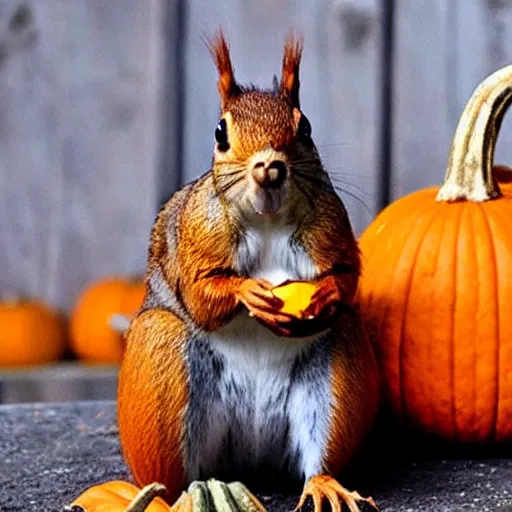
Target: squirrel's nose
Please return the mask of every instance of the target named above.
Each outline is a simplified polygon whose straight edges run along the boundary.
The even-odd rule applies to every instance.
[[[263,188],[279,188],[286,178],[287,172],[286,164],[280,160],[275,160],[267,164],[264,162],[257,162],[253,167],[251,172],[253,177],[257,184]]]

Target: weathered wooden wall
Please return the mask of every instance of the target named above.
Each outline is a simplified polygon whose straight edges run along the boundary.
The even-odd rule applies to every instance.
[[[466,103],[477,85],[488,75],[500,67],[512,63],[512,2],[507,0],[395,0],[394,33],[393,99],[392,124],[392,172],[391,187],[392,199],[422,187],[439,183],[444,177],[449,149],[456,125]],[[512,164],[512,116],[508,115],[503,122],[496,154],[496,162]]]
[[[134,0],[112,1],[88,0],[0,0],[0,228],[0,291],[21,293],[40,297],[67,309],[85,283],[104,274],[128,274],[140,272],[144,264],[148,234],[157,206],[158,168],[162,78],[162,57],[165,47],[162,21],[166,0]]]
[[[143,271],[150,227],[157,209],[177,186],[203,173],[209,168],[218,113],[215,68],[201,38],[222,26],[229,39],[238,80],[269,87],[273,74],[280,71],[281,47],[288,28],[304,33],[305,43],[301,87],[303,108],[312,123],[314,137],[335,183],[340,186],[356,231],[361,232],[385,201],[442,180],[451,138],[463,106],[478,83],[493,70],[512,61],[512,2],[504,0],[301,0],[226,0],[213,5],[207,0],[0,0],[0,293],[14,292],[37,296],[68,310],[85,284],[106,274],[135,274]],[[512,119],[505,119],[496,157],[501,162],[512,162]]]

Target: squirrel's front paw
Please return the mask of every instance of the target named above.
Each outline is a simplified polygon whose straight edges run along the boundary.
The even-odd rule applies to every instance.
[[[266,327],[279,336],[290,337],[301,337],[310,335],[304,329],[304,321],[294,316],[284,313],[278,311],[274,312],[269,312],[263,310],[259,311],[250,311],[249,314],[255,318]]]
[[[303,312],[305,318],[311,321],[317,321],[327,325],[336,319],[340,311],[343,304],[343,299],[337,279],[333,276],[327,276],[319,281],[317,289],[312,296],[310,304]]]
[[[271,290],[275,287],[265,280],[248,278],[244,280],[240,286],[238,295],[241,303],[243,303],[248,310],[249,314],[278,336],[299,338],[308,336],[324,329],[316,322],[306,321],[302,318],[282,310],[283,300],[275,296]]]
[[[275,333],[282,336],[290,336],[292,332],[292,324],[295,319],[293,316],[280,312],[283,302],[282,300],[275,296],[272,292],[273,285],[266,280],[248,278],[243,281],[238,290],[238,299],[247,309],[250,315],[266,326]]]
[[[240,302],[255,316],[261,311],[271,312],[279,310],[283,304],[282,300],[275,296],[272,292],[273,285],[269,282],[262,279],[247,278],[242,281],[238,288],[237,297]]]

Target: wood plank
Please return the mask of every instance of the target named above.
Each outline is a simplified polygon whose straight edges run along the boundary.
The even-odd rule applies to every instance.
[[[254,83],[263,87],[271,87],[273,74],[280,72],[283,42],[288,29],[293,28],[304,34],[305,48],[301,73],[301,94],[302,108],[312,123],[314,139],[334,180],[345,183],[346,192],[340,192],[345,201],[355,227],[358,232],[369,222],[377,209],[379,184],[379,166],[378,147],[380,84],[379,52],[381,33],[379,0],[324,0],[316,2],[302,0],[291,3],[283,1],[238,2],[234,0],[218,3],[213,11],[208,0],[194,0],[189,2],[186,48],[186,82],[185,113],[186,129],[184,145],[184,176],[187,181],[206,171],[210,166],[213,143],[213,132],[218,120],[219,101],[216,89],[216,72],[210,56],[201,39],[201,34],[212,35],[219,25],[223,27],[229,41],[237,78],[242,83]]]
[[[0,66],[0,173],[2,184],[0,194],[0,291],[37,295],[49,292],[49,284],[43,276],[50,273],[56,259],[54,244],[60,206],[58,185],[61,167],[58,161],[59,144],[58,121],[61,113],[55,88],[57,84],[48,57],[57,41],[59,34],[54,31],[43,36],[43,28],[33,19],[25,30],[32,32],[32,37],[26,38],[24,44],[16,44],[18,29],[12,30],[12,21],[23,2],[2,0],[0,4],[1,55]],[[34,4],[28,3],[30,10],[34,12]]]
[[[393,163],[392,196],[396,198],[419,188],[440,183],[444,178],[449,150],[456,126],[463,109],[477,85],[489,74],[512,61],[512,3],[490,0],[481,2],[461,0],[418,0],[412,3],[405,0],[396,0],[396,23],[394,83],[393,140]],[[512,115],[505,118],[497,148],[496,162],[512,164]]]
[[[456,52],[457,66],[455,104],[455,114],[461,112],[476,86],[490,74],[502,67],[512,63],[512,3],[498,0],[490,0],[479,2],[467,2],[463,0],[457,0],[457,32],[455,54]],[[512,166],[512,111],[506,115],[501,128],[495,155],[495,162]]]
[[[160,95],[163,42],[163,0],[125,0],[121,2],[105,2],[101,0],[33,0],[25,3],[32,11],[35,36],[32,42],[9,50],[0,65],[0,178],[3,183],[0,193],[0,230],[2,234],[0,249],[0,291],[9,290],[39,297],[68,310],[85,284],[106,274],[133,274],[143,271],[149,231],[156,211],[157,197]],[[4,36],[13,10],[22,3],[15,0],[0,0],[0,20]]]
[[[453,2],[442,0],[417,0],[413,2],[405,0],[395,0],[395,25],[393,85],[393,119],[391,197],[396,198],[426,186],[440,183],[444,175],[449,148],[454,129],[453,113],[450,117],[450,107],[453,103],[453,77],[454,69],[450,69],[451,61],[450,57],[452,33],[449,10]]]

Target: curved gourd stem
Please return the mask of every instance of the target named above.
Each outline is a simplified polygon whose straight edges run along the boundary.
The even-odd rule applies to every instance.
[[[212,478],[207,481],[195,481],[190,484],[187,491],[182,493],[181,497],[172,508],[173,511],[216,512],[266,512],[266,510],[258,499],[240,482],[232,482],[228,484]]]
[[[164,495],[167,491],[166,487],[162,484],[158,483],[152,483],[142,488],[140,492],[136,495],[132,501],[126,509],[126,512],[144,512],[150,504],[156,497],[160,497]]]
[[[475,202],[483,202],[500,196],[501,192],[492,171],[495,147],[501,123],[508,107],[512,102],[512,64],[493,73],[478,86],[466,106],[459,120],[453,141],[444,183],[437,194],[436,201],[448,201],[467,200]]]

